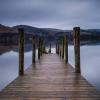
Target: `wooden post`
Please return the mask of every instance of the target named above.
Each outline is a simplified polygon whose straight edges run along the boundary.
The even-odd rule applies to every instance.
[[[64,38],[63,36],[62,43],[62,57],[64,60]]]
[[[43,40],[43,53],[45,53],[45,40]]]
[[[57,42],[57,53],[59,56],[59,42]]]
[[[43,39],[41,39],[41,57],[43,54],[44,46]]]
[[[50,45],[49,53],[51,53],[51,42]]]
[[[74,43],[74,47],[75,59],[75,71],[76,73],[80,73],[80,27],[74,27],[73,30]]]
[[[60,46],[60,55],[62,58],[62,41],[61,39]]]
[[[59,43],[57,41],[57,54],[59,54]]]
[[[43,38],[42,43],[42,54],[46,53],[45,52],[45,40]]]
[[[40,38],[40,56],[42,56],[42,38]]]
[[[56,41],[56,55],[58,52],[58,45]]]
[[[35,58],[36,54],[35,56],[36,51],[35,42],[35,36],[33,36],[32,39],[32,64],[36,63],[35,62]]]
[[[59,50],[59,54],[61,58],[61,52],[62,48],[61,47],[61,42],[59,46],[60,47]]]
[[[65,62],[68,63],[68,39],[67,34],[64,38],[64,54]]]
[[[58,56],[60,53],[59,52],[60,46],[59,45],[59,41],[58,44]]]
[[[63,58],[63,39],[61,39],[61,58]]]
[[[24,75],[24,30],[21,28],[18,29],[19,37],[19,75]]]
[[[40,38],[39,36],[38,45],[38,59],[40,59],[40,41],[41,43]]]
[[[40,58],[42,55],[42,41],[40,36]]]
[[[59,44],[60,43],[56,42],[56,54],[59,54]]]
[[[43,40],[44,39],[40,38],[40,56],[42,56],[43,52]]]

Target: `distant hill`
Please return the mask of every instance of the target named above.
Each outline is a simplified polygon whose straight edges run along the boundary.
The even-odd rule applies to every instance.
[[[100,34],[100,29],[87,29],[87,31],[94,32],[99,32]]]
[[[41,34],[50,35],[54,35],[58,32],[62,32],[64,30],[50,28],[39,28],[26,25],[19,25],[12,27],[14,29],[23,28],[25,32],[25,33],[32,34],[39,34],[37,35]]]
[[[17,25],[12,27],[6,26],[0,24],[0,36],[3,36],[1,34],[7,33],[5,34],[10,33],[7,35],[9,36],[9,34],[14,33],[17,34],[18,32],[18,28],[23,28],[25,32],[25,34],[27,34],[26,38],[30,38],[31,36],[32,35],[38,35],[43,36],[48,42],[48,40],[53,41],[53,40],[66,34],[67,35],[68,35],[70,41],[72,41],[73,36],[72,35],[72,30],[64,30],[52,28],[39,28],[31,26],[25,25]],[[100,41],[100,29],[81,29],[80,36],[81,41]],[[30,34],[30,37],[29,36]],[[10,37],[9,38],[10,40]]]
[[[73,31],[71,30],[64,30],[52,28],[39,28],[31,26],[25,25],[18,25],[11,27],[2,25],[1,23],[0,26],[0,33],[17,33],[18,31],[17,32],[18,28],[23,28],[25,31],[25,33],[30,34],[41,34],[54,35],[52,36],[57,35],[58,32],[59,34],[62,33],[66,33],[64,32],[69,33]],[[94,34],[99,35],[100,31],[100,29],[88,29],[84,30],[86,29],[81,29],[81,35],[85,35],[83,34],[88,35],[93,35]]]
[[[84,30],[86,29],[81,29],[81,35],[87,34],[88,35],[100,35],[100,30],[98,29],[88,29]]]
[[[42,31],[38,28],[26,25],[16,25],[18,26],[13,26],[12,29],[18,30],[18,28],[23,28],[25,32],[25,33],[30,34],[35,34],[40,32]]]
[[[6,26],[0,24],[0,33],[15,33],[18,32],[14,29],[10,27]]]

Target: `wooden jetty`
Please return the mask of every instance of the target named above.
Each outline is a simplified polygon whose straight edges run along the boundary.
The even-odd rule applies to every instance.
[[[68,43],[67,36],[63,37],[61,40],[56,43],[56,54],[51,54],[51,43],[50,46],[50,53],[48,54],[43,54],[45,51],[44,40],[39,37],[38,50],[38,61],[35,61],[35,55],[36,50],[35,40],[36,42],[34,35],[32,38],[32,48],[33,46],[32,52],[33,50],[32,57],[32,64],[24,73],[24,41],[24,31],[21,29],[19,29],[19,37],[20,35],[19,42],[19,76],[5,88],[0,92],[0,100],[100,100],[100,92],[96,90],[96,88],[89,83],[84,77],[82,77],[80,69],[80,41],[79,37],[80,29],[81,28],[77,27],[73,29],[74,31],[74,36],[73,34],[74,39],[74,43],[75,59],[75,70],[68,62]]]
[[[37,62],[36,63],[35,65],[31,65],[25,72],[26,73],[22,76],[20,76],[11,83],[1,92],[0,93],[0,100],[100,100],[100,94],[91,84],[78,73],[75,73],[73,67],[69,64],[65,64],[65,62],[56,54],[44,54],[41,60]]]

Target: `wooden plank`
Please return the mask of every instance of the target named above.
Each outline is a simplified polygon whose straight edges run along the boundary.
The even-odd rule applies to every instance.
[[[20,76],[11,83],[4,89],[0,92],[0,100],[100,100],[100,92],[99,92],[85,79],[78,73],[75,73],[73,68],[70,64],[66,64],[57,54],[44,54],[44,55],[35,65],[31,65],[25,72],[25,74],[24,76]]]

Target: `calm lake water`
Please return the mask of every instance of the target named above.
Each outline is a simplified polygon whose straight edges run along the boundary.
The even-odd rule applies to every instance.
[[[84,45],[86,46],[81,46],[80,53],[81,53],[80,57],[81,55],[81,71],[83,77],[84,75],[84,79],[85,77],[87,81],[88,80],[92,85],[96,87],[96,89],[100,91],[100,45]],[[74,66],[75,65],[74,58],[74,47],[73,46],[69,46],[69,54],[68,52],[69,56],[69,63]]]
[[[82,75],[92,84],[100,91],[100,77],[99,79],[100,73],[100,45],[96,45],[90,46],[86,45],[81,47],[81,67]],[[17,51],[16,46],[6,47],[8,46],[0,46],[0,90],[1,90],[11,82],[18,76],[18,49]],[[25,54],[25,69],[29,67],[31,64],[32,56],[31,45],[26,45]],[[69,46],[69,63],[73,65],[74,67],[74,50],[73,46]],[[52,48],[52,53],[55,53],[55,48]],[[37,58],[36,59],[37,61]]]

